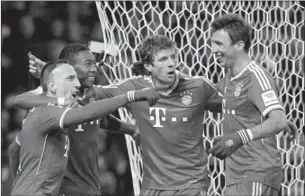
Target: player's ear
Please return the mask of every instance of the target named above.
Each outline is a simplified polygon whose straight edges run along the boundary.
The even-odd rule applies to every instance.
[[[56,93],[57,86],[54,82],[53,80],[49,80],[48,83],[48,88],[52,93]]]
[[[149,63],[145,63],[144,66],[147,71],[152,72],[153,66],[153,65]]]
[[[244,50],[245,43],[242,41],[238,41],[235,45],[236,50],[239,51]]]

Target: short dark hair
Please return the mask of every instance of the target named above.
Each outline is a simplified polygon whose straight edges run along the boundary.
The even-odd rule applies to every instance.
[[[144,66],[144,64],[151,64],[154,59],[155,55],[161,50],[171,48],[175,49],[176,43],[169,38],[163,35],[154,35],[148,37],[144,39],[143,43],[139,46],[137,50],[140,56],[141,60],[137,62],[134,63],[132,67],[132,74],[137,76],[140,75],[150,75],[150,73]]]
[[[79,52],[84,51],[90,51],[90,50],[87,45],[82,44],[78,43],[73,43],[69,44],[63,48],[59,56],[59,59],[67,60],[71,65],[75,65],[76,63],[75,58],[74,58]]]
[[[45,64],[42,69],[40,75],[40,83],[42,87],[43,92],[45,95],[48,90],[47,85],[49,80],[52,75],[52,71],[58,67],[63,64],[69,64],[69,62],[65,60],[61,59],[57,59],[59,60],[52,61]]]
[[[176,43],[166,36],[162,35],[153,35],[155,36],[150,36],[144,39],[142,44],[138,47],[138,51],[140,55],[140,57],[143,63],[152,63],[153,60],[156,54],[157,53],[161,50],[171,48],[175,48],[176,44]]]
[[[138,61],[138,62],[133,63],[133,65],[131,69],[132,71],[132,75],[138,76],[141,75],[145,76],[143,75],[149,76],[150,74],[150,72],[145,68],[143,63],[142,61]]]
[[[227,32],[231,39],[233,44],[237,43],[239,41],[243,41],[245,44],[244,49],[247,53],[249,51],[251,44],[252,28],[250,24],[243,18],[236,14],[226,14],[214,20],[211,24],[211,33],[213,34],[214,32],[219,30],[223,30]]]

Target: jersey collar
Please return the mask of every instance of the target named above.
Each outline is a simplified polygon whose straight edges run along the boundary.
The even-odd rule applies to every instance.
[[[163,92],[160,92],[164,95],[168,95],[173,92],[173,90],[178,86],[179,80],[179,75],[180,77],[179,72],[180,71],[175,70],[175,74],[176,74],[174,83],[173,84],[167,91]],[[150,78],[150,82],[154,88],[154,86],[155,86],[152,80],[151,75]]]
[[[168,95],[173,92],[173,91],[177,86],[179,82],[179,71],[176,70],[175,73],[176,74],[174,83],[173,84],[167,91],[162,93],[162,94],[167,95]]]
[[[232,81],[240,77],[248,68],[252,63],[252,61],[250,61],[236,76],[232,77],[230,77],[230,81]]]

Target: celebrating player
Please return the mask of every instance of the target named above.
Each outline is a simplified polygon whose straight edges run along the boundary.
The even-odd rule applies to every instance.
[[[96,120],[111,113],[118,108],[123,106],[127,103],[134,101],[139,101],[148,100],[153,105],[159,97],[157,89],[151,88],[149,89],[128,92],[123,95],[91,103],[83,107],[74,109],[56,106],[52,103],[43,106],[39,106],[30,110],[28,115],[24,122],[22,130],[16,138],[20,145],[20,155],[19,166],[12,190],[12,195],[54,195],[58,194],[60,186],[67,164],[70,144],[68,134],[66,128],[75,125]],[[62,98],[60,97],[70,98],[77,92],[80,85],[73,67],[69,65],[67,61],[59,60],[46,64],[42,70],[41,84],[42,84],[44,95],[51,97]]]
[[[164,194],[173,195],[178,193],[189,195],[198,195],[202,190],[206,191],[209,185],[206,166],[207,162],[207,157],[202,145],[203,115],[203,110],[208,109],[215,111],[221,111],[221,104],[222,98],[216,95],[216,92],[212,85],[204,78],[192,77],[191,78],[183,76],[175,71],[177,66],[177,52],[175,49],[175,43],[163,36],[153,36],[144,40],[139,50],[142,60],[134,69],[134,73],[139,74],[149,74],[149,76],[142,76],[134,77],[116,86],[98,87],[94,88],[97,94],[96,99],[100,98],[111,97],[133,89],[139,89],[163,84],[167,84],[171,86],[168,90],[161,95],[161,98],[155,107],[150,107],[146,104],[129,104],[125,107],[130,110],[137,121],[141,133],[144,173],[141,195],[149,195]],[[32,72],[36,72],[35,67],[31,67]]]
[[[143,166],[143,180],[140,195],[200,195],[207,191],[209,184],[209,179],[207,173],[207,155],[203,146],[203,137],[202,139],[204,110],[209,109],[213,111],[221,111],[221,102],[222,98],[217,95],[217,91],[209,81],[202,77],[187,77],[180,74],[176,70],[178,64],[177,59],[177,51],[175,47],[175,43],[165,36],[152,36],[145,39],[138,50],[143,63],[137,66],[148,70],[149,76],[141,76],[133,77],[115,86],[100,87],[96,88],[96,98],[101,99],[115,96],[134,89],[141,89],[156,86],[167,85],[171,86],[161,94],[156,106],[152,107],[145,103],[133,103],[125,106],[132,113],[135,118],[140,131],[140,135],[142,148]]]
[[[220,90],[223,95],[223,136],[215,139],[215,146],[209,151],[215,156],[222,159],[227,157],[226,162],[226,186],[225,195],[278,195],[282,179],[282,165],[279,152],[276,145],[276,134],[283,130],[287,125],[285,113],[277,94],[277,87],[271,75],[264,69],[251,60],[248,54],[251,43],[251,26],[242,18],[236,15],[228,14],[213,21],[211,25],[212,40],[212,50],[218,63],[222,66],[229,69],[227,73],[220,83]]]
[[[92,123],[85,123],[69,127],[69,135],[71,143],[70,154],[68,163],[59,193],[68,195],[83,194],[92,194],[99,195],[101,194],[99,178],[98,159],[99,152],[98,151],[98,133],[101,129],[100,128],[99,121],[92,121]],[[94,79],[96,72],[95,59],[89,48],[81,44],[69,44],[60,52],[60,58],[67,60],[74,68],[81,84],[80,91],[78,98],[82,105],[95,101],[95,99],[91,91],[94,83]],[[79,103],[73,98],[58,98],[43,96],[38,96],[42,93],[40,88],[33,91],[24,93],[16,97],[13,106],[25,109],[30,109],[37,106],[49,103],[49,102],[56,105],[69,106],[77,105]],[[108,125],[118,125],[109,127],[107,128],[122,131],[125,133],[132,133],[136,130],[135,126],[125,123],[123,123],[117,119],[110,117]],[[35,66],[39,71],[36,72],[36,76],[40,75],[40,69],[46,64],[32,55],[30,56],[31,66],[35,60]],[[17,152],[18,146],[14,141],[9,148],[11,153]],[[19,162],[16,155],[15,160],[17,161],[12,160],[12,168],[15,161]],[[10,154],[10,157],[14,157],[14,154]]]

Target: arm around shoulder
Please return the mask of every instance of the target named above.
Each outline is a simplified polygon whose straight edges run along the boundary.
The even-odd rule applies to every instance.
[[[28,110],[38,106],[50,103],[57,104],[57,98],[54,98],[45,96],[41,96],[42,92],[42,91],[41,87],[34,90],[23,93],[14,97],[13,100],[13,107],[21,109],[25,109]]]

